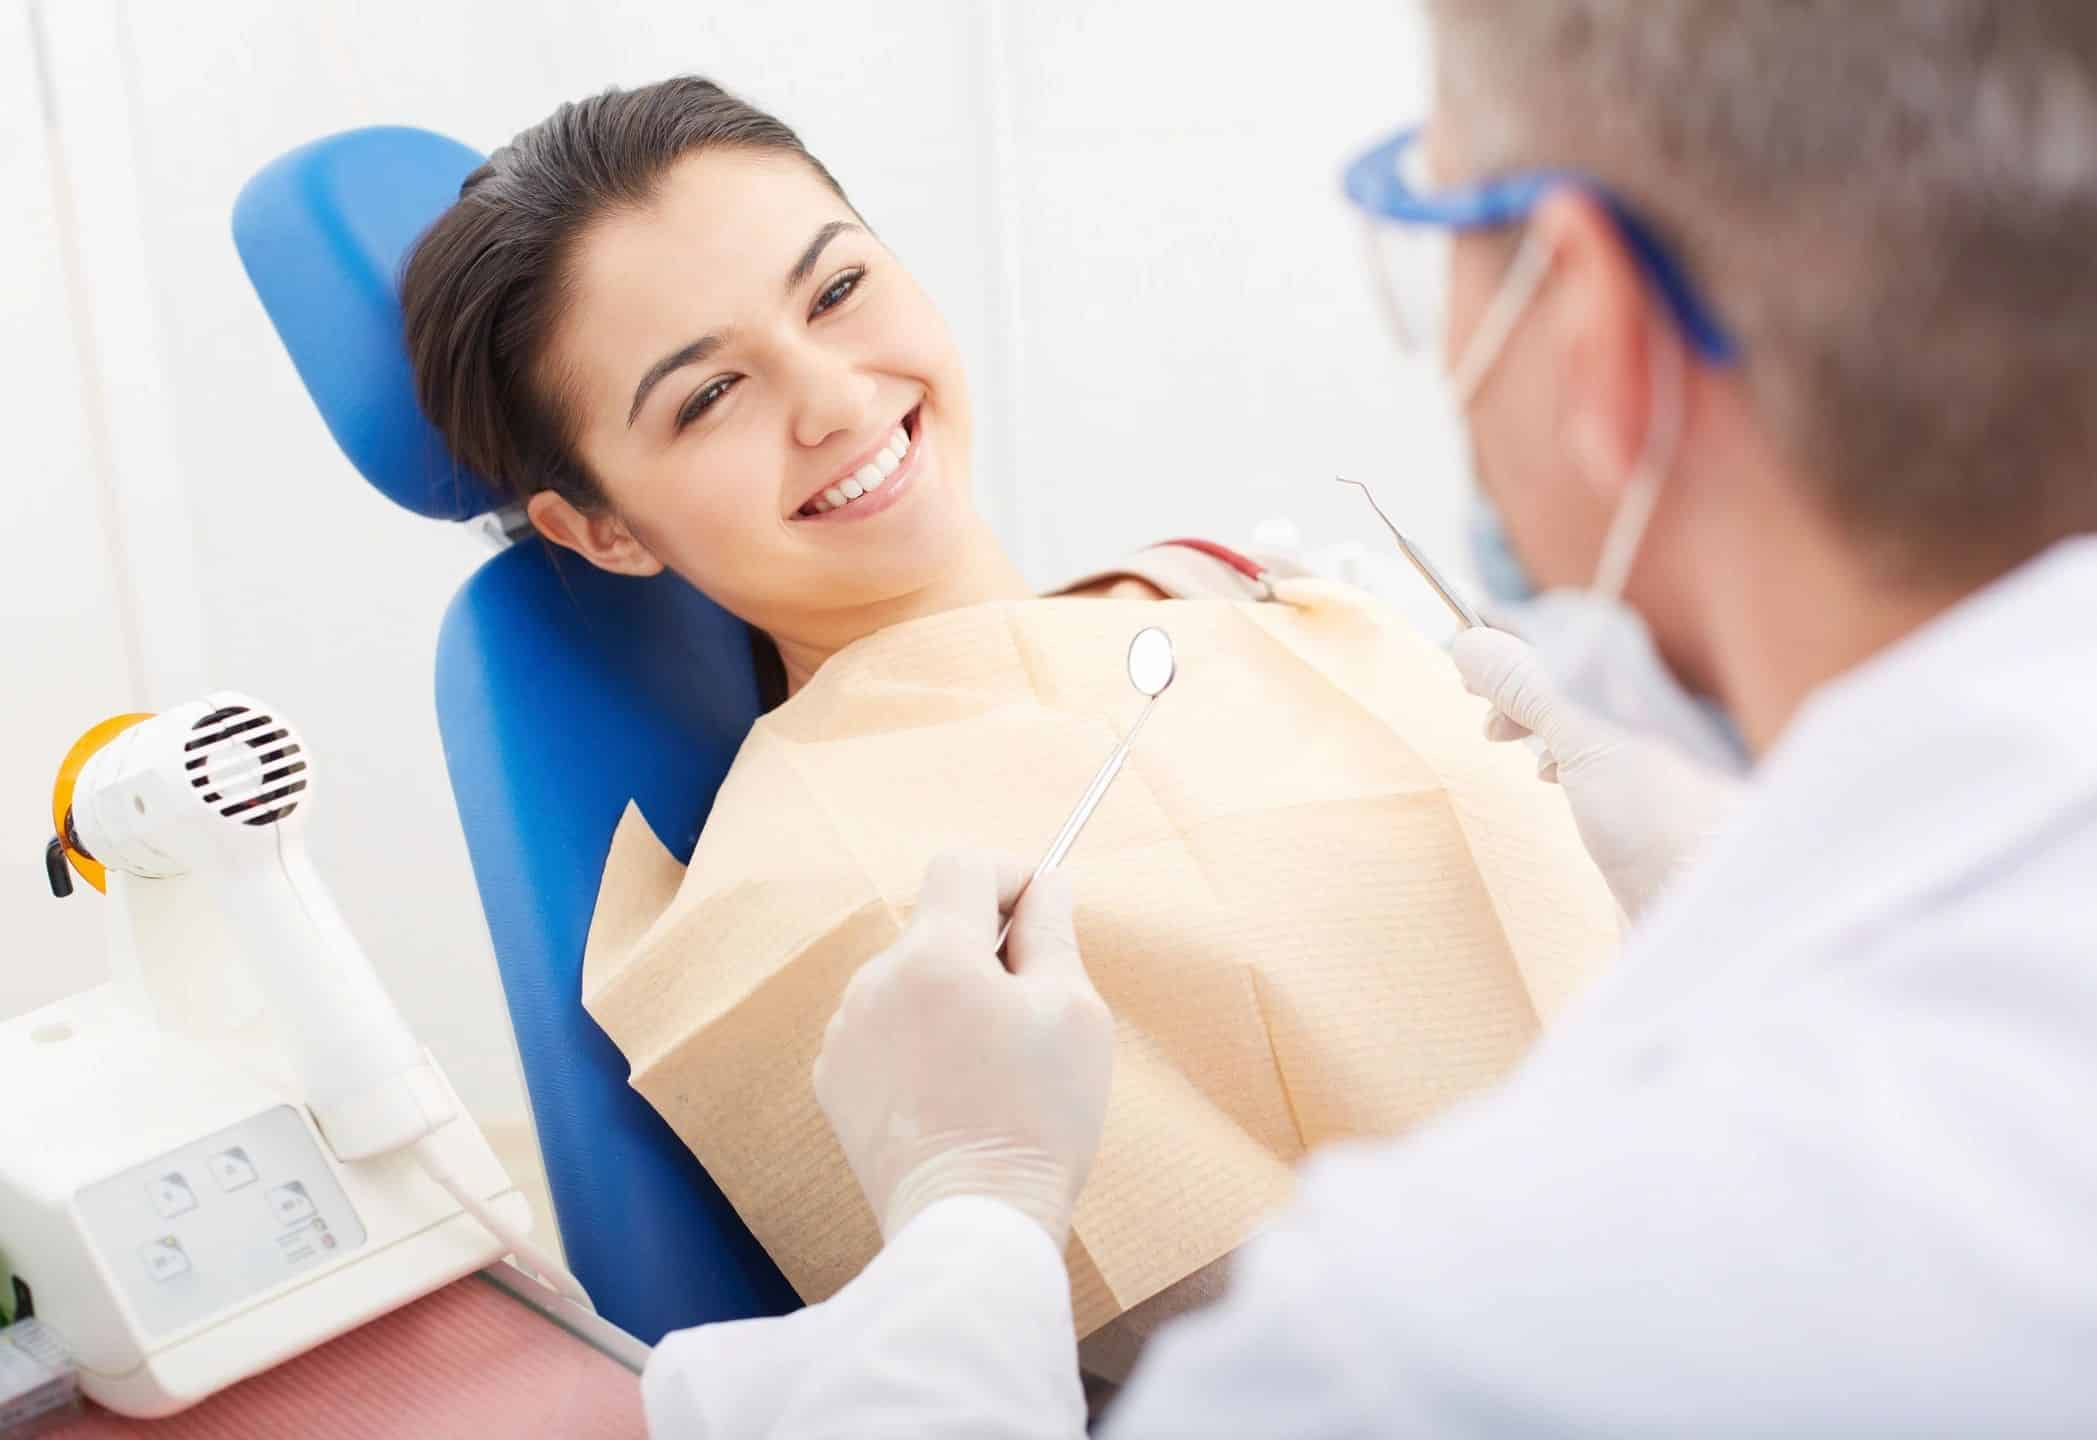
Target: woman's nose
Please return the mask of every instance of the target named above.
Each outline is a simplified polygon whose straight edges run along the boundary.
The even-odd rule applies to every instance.
[[[795,441],[806,447],[816,448],[838,432],[864,432],[872,423],[877,388],[873,379],[850,365],[819,356],[802,367],[794,416]]]

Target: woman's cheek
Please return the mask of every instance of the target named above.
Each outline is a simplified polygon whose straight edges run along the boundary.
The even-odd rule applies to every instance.
[[[723,467],[715,471],[709,482],[691,495],[684,526],[688,541],[703,558],[709,570],[743,580],[776,564],[782,522],[780,485],[752,478],[766,473],[753,467],[739,470]]]

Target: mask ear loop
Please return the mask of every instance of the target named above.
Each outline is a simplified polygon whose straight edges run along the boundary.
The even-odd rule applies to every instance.
[[[1448,382],[1459,406],[1467,408],[1548,272],[1553,256],[1553,246],[1535,226],[1527,228],[1512,264],[1475,330]],[[1454,245],[1449,252],[1453,262]]]
[[[1579,676],[1601,651],[1612,622],[1626,617],[1643,630],[1644,620],[1623,603],[1622,596],[1679,442],[1683,405],[1683,361],[1677,338],[1656,328],[1652,329],[1653,413],[1632,477],[1606,533],[1594,580],[1584,594],[1592,601],[1567,638],[1565,657],[1556,677],[1564,684]],[[1545,766],[1555,772],[1555,762]]]
[[[1683,407],[1683,361],[1677,339],[1655,328],[1652,340],[1654,382],[1652,416],[1632,478],[1607,531],[1590,593],[1612,602],[1620,600],[1657,503],[1661,485],[1672,464],[1679,441]]]

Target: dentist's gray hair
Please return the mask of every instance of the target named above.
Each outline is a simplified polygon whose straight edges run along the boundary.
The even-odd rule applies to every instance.
[[[1434,0],[1438,115],[1449,125],[1456,158],[1474,176],[1559,166],[1593,175],[1657,225],[1741,347],[1746,382],[1767,430],[1853,536],[1878,554],[1888,575],[1992,576],[2067,534],[2097,530],[2097,4],[2086,0]]]

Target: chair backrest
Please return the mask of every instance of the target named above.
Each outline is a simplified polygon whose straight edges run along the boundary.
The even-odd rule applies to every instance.
[[[746,627],[668,574],[644,581],[614,577],[527,540],[494,557],[466,582],[442,621],[435,683],[445,756],[496,952],[567,1259],[607,1317],[651,1344],[670,1328],[792,1309],[794,1294],[685,1147],[627,1082],[628,1065],[580,1006],[581,955],[610,838],[627,802],[636,801],[665,846],[687,859],[722,778],[760,708]],[[246,184],[233,209],[234,240],[258,294],[332,434],[363,475],[389,497],[425,516],[466,521],[495,507],[491,488],[455,464],[416,406],[403,340],[396,281],[408,246],[448,204],[482,157],[468,147],[426,131],[387,126],[330,136],[280,157]]]

